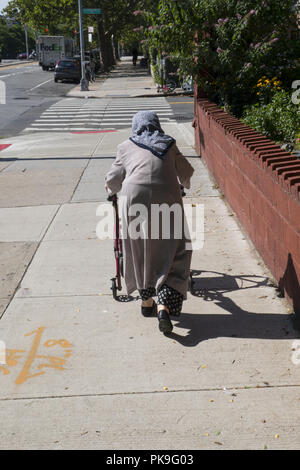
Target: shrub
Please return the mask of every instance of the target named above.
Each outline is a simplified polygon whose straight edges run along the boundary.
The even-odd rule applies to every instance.
[[[293,105],[291,94],[285,91],[276,91],[268,104],[261,104],[257,103],[246,108],[241,121],[265,135],[272,140],[276,142],[295,142],[300,129],[300,119],[299,106],[294,104]]]

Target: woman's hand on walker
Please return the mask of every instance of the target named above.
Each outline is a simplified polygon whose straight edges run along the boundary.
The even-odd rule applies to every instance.
[[[109,189],[107,184],[105,183],[104,189],[105,187],[106,192],[108,192],[108,188]]]

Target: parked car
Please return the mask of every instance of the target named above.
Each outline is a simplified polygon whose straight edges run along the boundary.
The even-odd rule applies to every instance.
[[[55,82],[66,80],[71,80],[77,82],[75,83],[80,83],[81,77],[81,67],[80,63],[81,62],[76,59],[72,59],[66,58],[58,61],[56,66],[55,69],[54,76],[54,80]]]
[[[27,58],[27,54],[26,52],[24,53],[20,53],[17,57],[17,59],[22,60],[28,59]]]

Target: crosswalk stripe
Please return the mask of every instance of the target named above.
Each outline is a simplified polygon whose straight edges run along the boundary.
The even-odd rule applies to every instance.
[[[91,114],[87,113],[81,113],[63,114],[52,114],[44,113],[40,116],[47,117],[54,117],[52,118],[61,117],[71,118],[74,117],[83,117],[85,116],[98,117],[96,116],[100,117],[104,116],[104,113]]]
[[[99,123],[102,121],[98,119],[83,118],[85,119],[76,119],[69,121],[71,120],[63,119],[55,119],[51,120],[47,119],[39,119],[34,122],[38,123],[58,123],[62,124],[65,123],[84,122],[92,122]]]
[[[134,113],[138,111],[136,109],[128,108],[121,109],[119,108],[110,108],[105,110],[101,109],[97,109],[93,110],[83,109],[74,111],[68,110],[61,110],[63,111],[55,110],[48,110],[44,111],[44,113],[53,114],[70,114],[87,113],[91,114],[100,113],[115,112],[126,113],[126,112],[134,114]],[[161,112],[167,111],[168,112],[173,112],[172,108],[167,107],[157,109],[152,111]]]
[[[70,132],[77,131],[86,131],[105,130],[117,130],[114,128],[106,128],[108,127],[102,128],[96,128],[80,127],[76,127],[72,128],[68,127],[46,128],[35,128],[31,127],[23,130],[23,132],[41,131],[45,132],[52,131],[66,131]]]
[[[39,127],[40,126],[57,126],[58,124],[72,126],[80,124],[83,125],[88,123],[88,121],[77,120],[75,121],[69,122],[71,121],[65,121],[60,123],[54,122],[36,122],[30,125]],[[102,123],[99,122],[95,122],[97,123],[90,123],[90,126],[98,126]]]
[[[113,118],[107,118],[105,116],[101,122],[109,121],[116,122],[120,121],[124,121],[132,123],[132,119],[126,118],[119,118],[121,117]],[[170,118],[164,117],[166,118],[162,117],[161,120],[167,120]]]

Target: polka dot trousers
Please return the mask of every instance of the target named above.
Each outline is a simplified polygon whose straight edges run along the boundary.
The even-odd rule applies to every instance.
[[[163,305],[167,307],[171,315],[179,316],[181,312],[183,301],[183,295],[176,290],[169,286],[164,283],[157,293],[158,297],[157,304],[159,305]],[[150,287],[150,288],[139,290],[140,298],[145,301],[150,298],[156,295],[156,290],[154,287]]]

